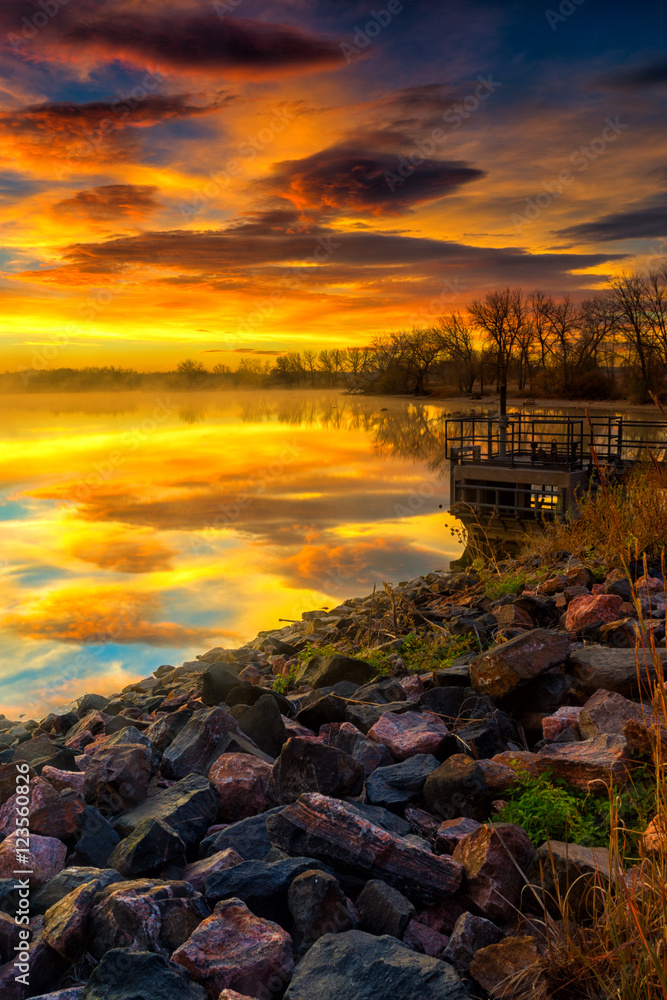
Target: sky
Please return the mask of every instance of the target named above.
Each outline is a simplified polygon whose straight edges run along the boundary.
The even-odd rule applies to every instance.
[[[542,0],[402,0],[336,0],[3,0],[0,10],[0,346],[3,370],[121,364],[145,370],[168,369],[188,356],[212,366],[255,353],[266,360],[285,350],[360,345],[379,332],[427,325],[489,290],[509,285],[584,298],[604,288],[609,275],[665,261],[667,229],[667,142],[664,130],[667,66],[664,41],[667,13],[664,3],[567,0],[546,8]]]

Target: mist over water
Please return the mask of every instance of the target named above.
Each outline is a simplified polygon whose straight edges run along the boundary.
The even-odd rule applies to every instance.
[[[444,456],[444,406],[410,400],[345,396],[336,391],[180,393],[166,392],[51,394],[5,397],[0,403],[2,446],[0,457],[0,517],[2,524],[0,648],[0,712],[37,718],[89,689],[109,694],[165,663],[177,664],[215,645],[235,646],[316,606],[333,606],[351,596],[434,569],[445,568],[462,550],[450,531],[448,474]]]

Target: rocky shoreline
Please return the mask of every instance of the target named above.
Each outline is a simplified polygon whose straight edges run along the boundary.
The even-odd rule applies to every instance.
[[[582,924],[596,920],[599,888],[613,881],[607,849],[557,841],[533,842],[522,827],[501,819],[506,797],[522,778],[552,775],[574,790],[605,795],[611,778],[621,788],[650,756],[652,733],[667,737],[649,699],[655,668],[634,653],[640,632],[664,647],[665,591],[660,577],[645,575],[632,588],[622,574],[564,559],[494,600],[474,574],[434,573],[330,609],[314,610],[281,630],[265,632],[239,650],[215,649],[181,666],[164,665],[113,697],[85,694],[75,710],[20,724],[0,718],[0,993],[4,1000],[245,1000],[385,1000],[456,1000],[522,996],[529,980],[535,997],[549,997],[549,937],[562,931],[545,898],[574,884]],[[29,871],[29,924],[22,919],[21,873]]]

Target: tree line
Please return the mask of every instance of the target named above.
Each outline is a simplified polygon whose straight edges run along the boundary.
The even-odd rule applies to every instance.
[[[158,384],[180,389],[240,387],[344,387],[362,392],[426,395],[435,388],[473,395],[507,383],[522,392],[543,396],[574,398],[627,398],[632,402],[647,402],[653,394],[661,394],[667,374],[667,265],[655,269],[612,278],[606,290],[578,303],[569,295],[559,297],[513,287],[492,291],[470,302],[466,309],[441,317],[431,326],[376,335],[367,346],[284,353],[269,361],[244,357],[235,370],[221,363],[209,370],[201,361],[187,357],[171,372],[142,372],[115,366],[79,369],[63,368],[0,375],[0,386],[7,391],[25,388],[35,391],[150,388]]]
[[[346,384],[371,392],[426,394],[431,386],[454,387],[464,395],[506,384],[537,395],[573,398],[611,398],[625,396],[633,402],[644,402],[663,390],[667,373],[667,266],[611,279],[607,290],[578,303],[569,295],[560,297],[508,287],[473,300],[464,311],[441,317],[433,326],[376,336],[367,347],[341,351],[305,352],[286,355],[278,359],[274,371],[285,383],[312,384]]]

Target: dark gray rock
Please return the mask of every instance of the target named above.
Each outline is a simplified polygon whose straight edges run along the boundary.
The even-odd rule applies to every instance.
[[[342,698],[332,694],[328,694],[304,705],[297,714],[296,721],[305,726],[315,733],[319,733],[321,726],[332,723],[340,723],[345,721],[347,704]]]
[[[362,660],[338,654],[327,656],[316,655],[311,658],[306,666],[300,673],[297,678],[299,682],[317,688],[333,685],[340,681],[346,680],[359,684],[363,684],[371,680],[375,673],[375,669],[370,665]]]
[[[288,893],[288,905],[293,921],[292,935],[295,954],[299,957],[306,953],[318,939],[327,933],[339,933],[358,928],[358,918],[354,908],[341,889],[336,878],[324,871],[314,868],[306,871],[296,877],[290,885]]]
[[[405,693],[401,685],[395,678],[389,677],[385,677],[358,688],[355,694],[355,699],[361,701],[377,704],[388,704],[394,702],[398,702],[405,701]]]
[[[150,817],[138,825],[131,834],[120,842],[109,857],[109,865],[127,877],[157,875],[170,865],[184,867],[186,860],[184,843],[174,829],[161,818]]]
[[[191,708],[182,708],[175,712],[170,712],[151,724],[143,733],[150,741],[153,746],[162,753],[165,751],[189,721],[194,713]]]
[[[331,869],[314,859],[305,857],[285,859],[269,863],[262,861],[247,861],[225,870],[213,873],[206,878],[204,894],[211,907],[220,900],[234,898],[240,899],[259,917],[276,920],[283,923],[287,904],[287,892],[294,879],[305,872],[316,869],[331,874]]]
[[[367,778],[365,788],[367,801],[372,804],[384,806],[393,806],[407,803],[421,795],[427,777],[439,767],[439,762],[432,754],[418,754],[400,763],[378,768]]]
[[[70,893],[85,883],[97,881],[101,888],[122,881],[122,877],[118,871],[109,868],[103,869],[81,866],[70,866],[59,873],[37,892],[31,900],[31,914],[43,914],[52,906],[59,902]]]
[[[183,968],[154,953],[132,951],[128,949],[112,949],[106,953],[93,971],[82,992],[80,1000],[208,1000],[203,987],[193,983]]]
[[[411,832],[411,827],[408,821],[402,817],[381,806],[367,803],[351,802],[347,800],[345,806],[360,817],[389,832],[405,837]]]
[[[283,807],[279,806],[258,815],[242,820],[208,836],[201,843],[201,857],[206,857],[228,848],[233,848],[246,861],[264,859],[272,847],[266,827],[267,818],[281,811]]]
[[[363,766],[347,753],[334,747],[293,736],[284,745],[273,767],[269,783],[269,796],[273,802],[287,804],[294,801],[304,792],[318,792],[340,798],[360,793],[363,785]]]
[[[361,929],[377,936],[386,934],[401,939],[410,920],[416,913],[414,905],[397,890],[379,880],[370,880],[357,899],[356,904],[361,920]]]
[[[217,794],[207,778],[197,774],[190,774],[170,787],[161,791],[138,806],[118,817],[115,823],[115,828],[123,837],[127,837],[146,819],[153,817],[162,819],[176,831],[187,847],[199,843],[203,835],[216,818],[219,806]]]
[[[428,810],[446,820],[461,817],[465,817],[481,821],[487,819],[491,810],[491,796],[484,776],[478,764],[470,757],[463,754],[458,754],[451,757],[429,775],[424,786],[424,796]]]
[[[202,700],[205,705],[212,706],[218,705],[225,701],[230,692],[239,685],[238,673],[229,662],[218,662],[207,667],[204,671],[202,677]]]
[[[219,754],[219,748],[225,737],[232,733],[238,733],[239,728],[233,716],[223,708],[213,707],[197,711],[176,736],[164,752],[161,769],[166,778],[179,779],[193,773],[202,775],[207,774],[210,767]]]
[[[95,806],[87,806],[81,815],[80,824],[80,832],[71,861],[72,865],[92,866],[100,868],[106,866],[110,855],[120,841],[120,836]]]
[[[296,968],[291,982],[285,995],[285,1000],[385,1000],[392,998],[403,1000],[469,1000],[470,995],[451,966],[439,960],[411,951],[394,938],[387,936],[377,937],[358,930],[337,934],[327,934],[317,941]]]
[[[250,737],[263,752],[274,758],[280,754],[283,745],[287,739],[287,734],[278,702],[269,695],[263,695],[251,707],[239,705],[233,711],[239,726],[243,733]]]
[[[466,689],[458,686],[443,687],[439,686],[430,688],[419,697],[419,705],[443,717],[443,721],[448,724],[457,719],[466,693]]]
[[[505,937],[504,933],[495,924],[481,916],[475,915],[469,912],[465,912],[457,919],[448,944],[443,954],[443,959],[452,963],[459,972],[467,974],[474,954],[480,949],[499,942]]]

